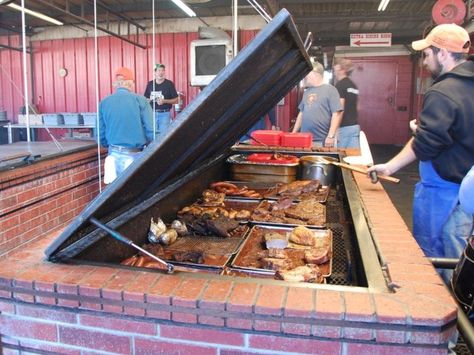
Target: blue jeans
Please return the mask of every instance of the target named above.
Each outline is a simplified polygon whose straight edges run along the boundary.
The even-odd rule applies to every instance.
[[[157,137],[164,138],[166,135],[168,131],[171,120],[171,115],[169,111],[167,112],[161,112],[155,111],[156,131]]]
[[[115,159],[115,167],[116,175],[118,176],[125,171],[132,162],[142,154],[142,152],[120,152],[110,149],[109,150],[109,154],[107,155],[113,156]]]
[[[352,125],[348,126],[340,127],[338,131],[337,146],[339,148],[355,148],[359,149],[360,147],[359,141],[360,127],[359,125]]]

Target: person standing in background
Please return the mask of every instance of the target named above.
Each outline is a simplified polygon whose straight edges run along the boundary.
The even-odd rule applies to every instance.
[[[423,63],[435,79],[432,86],[425,93],[422,107],[416,132],[399,154],[386,163],[370,167],[368,171],[375,171],[387,175],[393,174],[416,159],[420,160],[419,167],[420,179],[415,188],[413,211],[413,235],[427,257],[459,258],[467,242],[467,238],[471,233],[473,225],[472,215],[463,211],[459,203],[460,183],[474,164],[474,141],[472,132],[474,132],[474,101],[471,96],[474,91],[474,56],[468,57],[470,42],[469,33],[463,28],[454,24],[437,25],[424,39],[411,43],[414,50],[422,51]],[[449,274],[445,272],[442,276],[449,279]]]
[[[342,107],[337,89],[333,85],[323,83],[324,68],[322,64],[314,62],[312,71],[305,77],[304,81],[305,91],[302,99],[298,107],[300,111],[297,117],[292,132],[310,132],[313,136],[313,146],[335,147],[336,134],[342,118]]]
[[[358,123],[358,103],[359,91],[357,87],[349,77],[352,70],[352,63],[349,59],[341,58],[337,58],[334,67],[334,73],[337,81],[335,86],[339,93],[341,102],[343,109],[342,120],[337,135],[337,148],[360,148],[359,141],[360,127]]]
[[[124,67],[116,69],[115,76],[115,80],[113,85],[116,90],[113,94],[103,99],[99,104],[99,120],[100,144],[109,149],[108,155],[105,162],[105,170],[104,183],[109,184],[128,167],[141,153],[147,143],[153,141],[153,130],[152,111],[147,101],[143,96],[133,93],[134,83],[134,77],[132,71]]]
[[[178,103],[179,97],[174,84],[171,80],[166,79],[165,74],[165,66],[166,65],[159,63],[154,66],[155,79],[148,82],[145,91],[144,96],[150,100],[150,104],[155,113],[156,128],[158,136],[163,138],[167,133],[171,120],[171,114],[170,112],[172,105]]]

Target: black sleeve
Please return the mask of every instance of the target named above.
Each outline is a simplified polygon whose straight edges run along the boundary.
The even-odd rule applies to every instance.
[[[346,99],[346,94],[347,90],[343,82],[341,81],[339,81],[335,86],[338,91],[340,98]]]
[[[149,87],[151,87],[150,82],[148,82],[144,93],[144,96],[149,99],[150,97],[151,92],[151,88]]]
[[[167,99],[174,99],[179,96],[178,95],[178,94],[175,87],[174,83],[170,80],[169,83],[169,94],[171,96]]]
[[[414,151],[418,159],[424,161],[436,158],[440,153],[453,145],[454,140],[451,135],[453,122],[456,115],[456,103],[449,97],[441,93],[434,91],[430,91],[425,94],[423,108],[420,114],[420,121],[413,145]]]

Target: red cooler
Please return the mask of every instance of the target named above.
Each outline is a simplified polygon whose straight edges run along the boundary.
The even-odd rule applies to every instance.
[[[293,133],[285,132],[287,133],[282,133],[281,140],[281,146],[286,147],[307,148],[311,148],[312,146],[312,140],[313,138],[311,133]]]
[[[252,140],[252,144],[257,145],[280,146],[281,144],[281,137],[283,133],[283,132],[279,131],[269,130],[256,130],[251,133]]]

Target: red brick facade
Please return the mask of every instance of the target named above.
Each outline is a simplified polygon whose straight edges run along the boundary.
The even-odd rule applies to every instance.
[[[65,226],[75,216],[98,194],[98,187],[97,150],[91,149],[89,150],[58,158],[42,161],[29,166],[0,173],[0,258],[7,256],[10,252],[21,248],[32,240],[46,235],[55,229]]]

